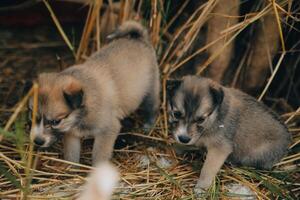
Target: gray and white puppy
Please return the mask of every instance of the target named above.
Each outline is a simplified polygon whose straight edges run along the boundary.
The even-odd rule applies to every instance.
[[[188,76],[183,78],[182,83],[175,82],[169,91],[170,97],[168,107],[169,117],[169,121],[173,129],[174,138],[180,143],[187,145],[204,146],[207,150],[206,158],[200,176],[195,189],[207,189],[210,185],[223,164],[226,160],[236,165],[249,166],[262,169],[269,169],[287,153],[288,146],[291,141],[291,136],[284,124],[280,122],[278,116],[261,103],[252,97],[235,89],[224,87],[209,79],[195,76]]]
[[[107,160],[111,157],[115,141],[120,129],[120,120],[134,111],[142,104],[144,105],[146,127],[153,125],[160,103],[160,90],[159,71],[155,52],[148,38],[148,34],[145,28],[137,22],[129,21],[122,25],[113,33],[108,37],[113,41],[92,56],[85,62],[71,67],[59,73],[46,73],[40,74],[38,78],[39,90],[39,100],[37,124],[31,131],[31,138],[38,145],[42,147],[49,147],[56,139],[57,134],[64,135],[64,158],[70,161],[79,162],[80,154],[80,138],[87,136],[94,136],[95,138],[92,155],[94,163]],[[29,106],[32,109],[32,99]]]

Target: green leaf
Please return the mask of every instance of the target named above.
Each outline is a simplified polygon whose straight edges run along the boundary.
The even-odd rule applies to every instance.
[[[10,173],[10,172],[0,161],[0,174],[1,174],[16,187],[22,190],[23,190],[23,189],[20,183],[14,175]]]
[[[0,129],[0,135],[3,135],[4,138],[14,140],[16,139],[16,137],[14,133],[7,131],[1,128]]]

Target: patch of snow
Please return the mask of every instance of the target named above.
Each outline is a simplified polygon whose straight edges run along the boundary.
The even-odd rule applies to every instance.
[[[236,183],[234,183],[226,185],[226,187],[229,193],[232,193],[229,195],[231,195],[236,198],[243,200],[255,200],[257,199],[255,193],[248,187],[247,186]]]
[[[125,197],[128,194],[132,192],[133,192],[133,190],[131,186],[127,183],[123,181],[122,180],[119,184],[118,190],[115,192],[119,195],[117,195],[119,200],[119,198],[121,198]],[[114,199],[116,198],[111,198]]]
[[[172,165],[172,161],[164,157],[160,157],[157,161],[156,164],[161,168],[166,169],[171,167]]]
[[[139,162],[138,167],[143,168],[147,168],[149,166],[150,162],[150,160],[148,156],[146,155],[142,155],[138,157]]]

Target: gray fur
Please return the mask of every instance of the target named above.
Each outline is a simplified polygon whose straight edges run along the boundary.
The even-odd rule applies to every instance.
[[[208,153],[198,182],[197,187],[205,189],[209,187],[213,179],[225,161],[238,165],[255,167],[262,169],[271,169],[273,165],[279,161],[287,152],[288,146],[291,141],[291,136],[286,127],[280,120],[278,116],[264,105],[248,95],[232,88],[224,87],[209,79],[195,76],[188,76],[183,79],[183,82],[170,100],[173,105],[173,110],[169,105],[170,123],[175,127],[173,132],[176,140],[181,143],[188,141],[187,145],[205,146]],[[174,116],[175,111],[183,113],[181,117],[177,120]],[[188,140],[180,141],[180,136],[189,137],[190,141]]]

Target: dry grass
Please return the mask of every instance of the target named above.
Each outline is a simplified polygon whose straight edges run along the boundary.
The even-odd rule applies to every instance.
[[[259,11],[240,17],[244,19],[237,24],[225,30],[217,40],[204,46],[192,53],[189,52],[198,34],[209,18],[210,13],[218,0],[209,0],[193,12],[182,22],[178,21],[188,3],[183,3],[178,9],[178,14],[168,17],[168,1],[154,0],[150,2],[140,0],[136,14],[146,18],[142,22],[149,27],[152,42],[158,51],[163,83],[161,115],[157,119],[156,128],[146,135],[140,129],[131,134],[135,138],[136,142],[121,149],[115,150],[113,162],[119,169],[121,174],[121,182],[114,195],[114,199],[197,199],[193,192],[193,188],[199,175],[203,158],[193,150],[185,154],[176,154],[175,149],[177,148],[168,131],[166,105],[166,95],[165,84],[177,70],[194,57],[207,50],[209,46],[225,37],[230,36],[223,48],[209,57],[203,65],[198,68],[197,73],[201,74],[217,56],[221,54],[223,49],[239,35],[247,27],[260,19],[269,12],[275,12],[281,39],[282,53],[264,89],[260,94],[259,100],[262,100],[282,65],[282,61],[288,50],[285,44],[286,40],[283,33],[278,12],[285,12],[287,16],[296,21],[298,15],[290,11],[292,1],[286,0],[276,1],[270,0],[267,6]],[[51,152],[38,152],[33,150],[33,145],[29,142],[23,115],[29,95],[36,95],[36,85],[32,90],[12,109],[13,113],[6,122],[6,126],[0,130],[0,136],[5,136],[0,145],[0,197],[15,199],[71,199],[75,197],[84,181],[87,173],[93,168],[87,165],[71,163],[61,159],[61,144],[56,144]],[[231,183],[237,183],[249,187],[258,199],[296,199],[300,197],[299,151],[300,135],[299,119],[300,113],[300,108],[291,112],[287,113],[282,116],[293,135],[293,142],[290,147],[291,153],[284,158],[275,167],[273,171],[263,171],[252,169],[238,168],[225,165],[217,176],[213,185],[207,193],[200,198],[207,199],[239,199],[243,197],[228,193],[226,186]],[[93,47],[100,48],[100,37],[96,40],[91,40],[93,34],[97,36],[101,33],[99,22],[101,18],[99,14],[103,2],[99,0],[90,5],[89,11],[79,46],[77,50],[71,44],[49,4],[44,0],[54,22],[64,40],[78,61],[89,55]],[[120,0],[121,8],[119,16],[119,22],[127,20],[134,8],[133,1]],[[90,165],[91,145],[86,144],[82,152],[82,162]],[[159,162],[162,158],[167,159],[171,164],[166,168],[161,167]],[[141,165],[141,158],[148,158],[148,163]],[[74,164],[77,168],[71,168]]]

